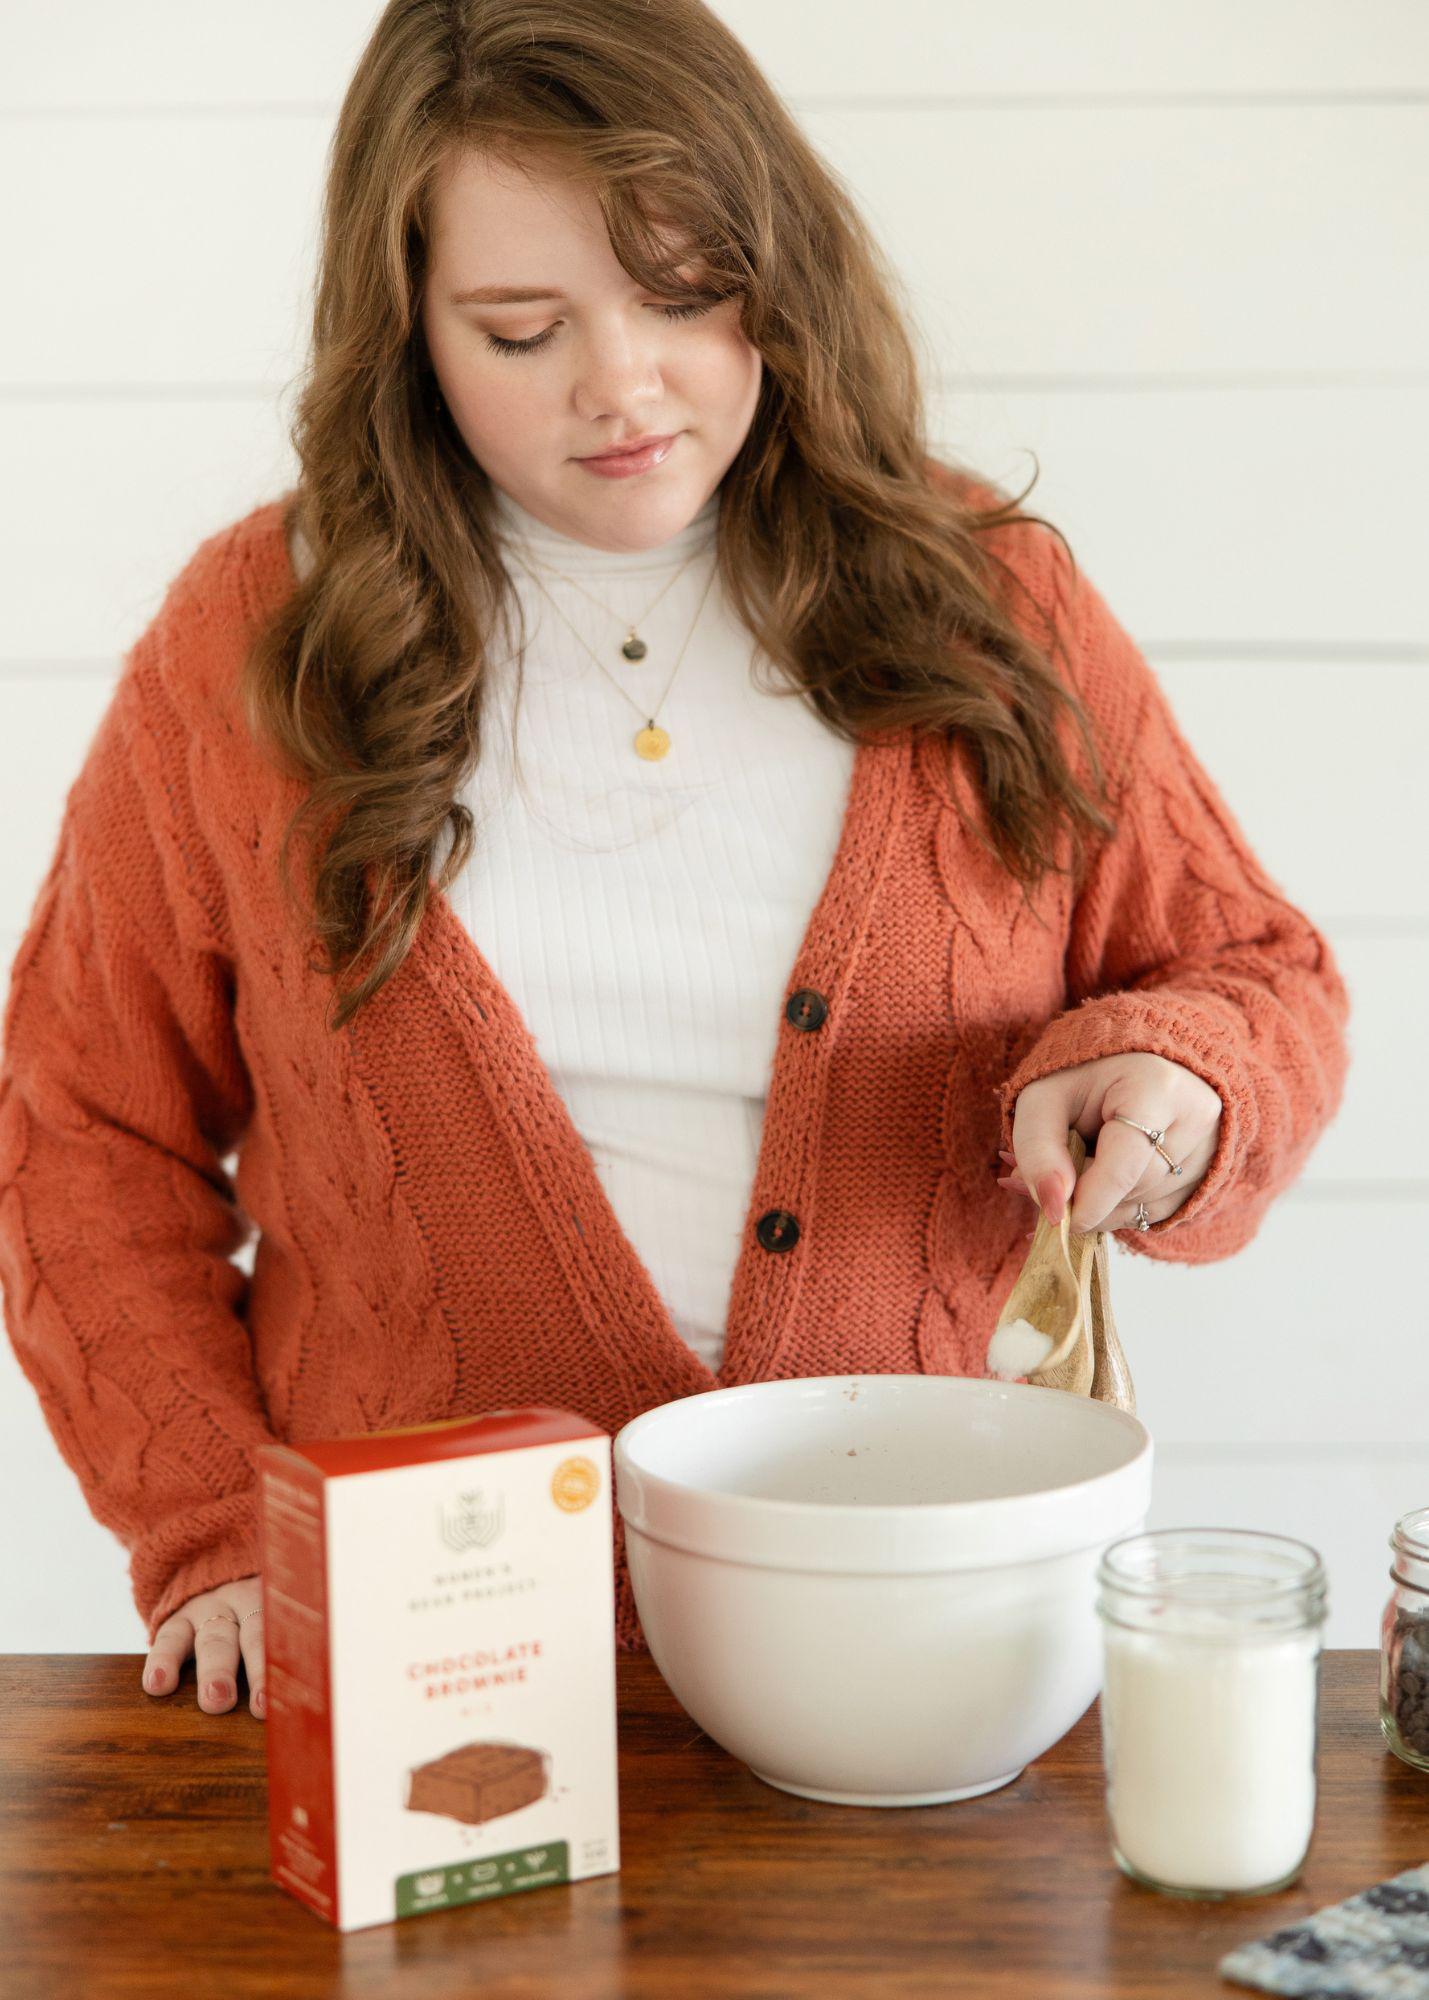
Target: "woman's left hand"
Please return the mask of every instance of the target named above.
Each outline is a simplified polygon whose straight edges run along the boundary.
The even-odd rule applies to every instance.
[[[1059,1224],[1069,1197],[1072,1201],[1071,1228],[1081,1233],[1134,1227],[1136,1206],[1143,1201],[1152,1224],[1174,1214],[1204,1177],[1216,1149],[1223,1109],[1219,1094],[1194,1072],[1157,1054],[1135,1051],[1096,1059],[1055,1072],[1024,1087],[1018,1094],[1013,1115],[1013,1156],[999,1152],[1012,1171],[997,1183],[1034,1196],[1050,1223]],[[1079,1178],[1066,1143],[1067,1128],[1074,1126],[1086,1142],[1089,1156]],[[1144,1132],[1117,1120],[1116,1114],[1163,1133],[1162,1144],[1183,1170],[1178,1177]]]

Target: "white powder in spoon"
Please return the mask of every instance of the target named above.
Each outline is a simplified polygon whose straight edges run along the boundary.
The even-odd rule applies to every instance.
[[[995,1329],[989,1348],[987,1367],[989,1375],[995,1379],[1011,1381],[1030,1373],[1043,1362],[1054,1346],[1052,1337],[1040,1331],[1025,1319],[1020,1318]]]

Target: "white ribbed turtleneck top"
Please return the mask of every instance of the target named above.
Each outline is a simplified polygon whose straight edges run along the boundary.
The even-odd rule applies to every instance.
[[[552,530],[495,488],[496,518],[527,625],[520,679],[513,656],[493,659],[484,702],[481,755],[461,794],[476,819],[473,856],[449,891],[452,907],[522,1014],[617,1214],[682,1336],[711,1370],[722,1361],[727,1300],[747,1214],[785,988],[839,842],[854,752],[779,678],[725,600],[714,568],[719,491],[676,537],[639,554],[605,552]],[[632,739],[652,710],[672,741],[663,761],[641,760]],[[540,580],[609,671],[604,676],[520,565],[543,565]],[[632,622],[649,649],[635,664],[620,655]],[[690,639],[668,694],[660,700],[688,634]]]

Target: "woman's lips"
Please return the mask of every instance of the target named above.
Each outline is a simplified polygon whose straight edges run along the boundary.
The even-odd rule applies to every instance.
[[[633,451],[596,458],[582,458],[575,461],[587,471],[606,478],[624,478],[636,475],[662,463],[669,455],[680,433],[657,440]]]

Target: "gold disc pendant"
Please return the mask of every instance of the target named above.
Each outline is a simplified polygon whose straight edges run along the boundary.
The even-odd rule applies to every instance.
[[[643,759],[651,761],[663,758],[669,749],[670,738],[667,732],[652,722],[640,730],[633,739],[636,752]]]

